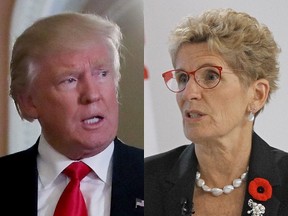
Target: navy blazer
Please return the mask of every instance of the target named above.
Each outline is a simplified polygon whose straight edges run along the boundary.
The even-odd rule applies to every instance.
[[[145,178],[144,182],[145,194],[145,216],[172,216],[191,215],[193,202],[192,197],[194,190],[195,180],[198,162],[195,153],[193,144],[189,145],[181,146],[170,151],[146,158],[144,163],[145,171]],[[264,216],[288,216],[288,153],[281,151],[270,146],[255,133],[253,133],[252,144],[252,149],[249,164],[249,168],[245,198],[242,212],[242,216],[252,215],[246,212],[252,209],[248,205],[248,200],[251,199],[255,202],[263,204],[266,210]],[[256,177],[266,178],[272,186],[273,191],[272,198],[263,203],[252,198],[248,191],[248,184]]]
[[[30,148],[26,150],[0,158],[0,201],[0,212],[7,212],[7,215],[20,215],[37,216],[38,176],[37,168],[38,142]],[[144,216],[144,211],[143,207],[136,207],[136,198],[144,200],[144,175],[144,163],[143,159],[144,155],[144,151],[124,144],[116,137],[114,141],[115,145],[113,156],[112,192],[111,203],[111,216]]]

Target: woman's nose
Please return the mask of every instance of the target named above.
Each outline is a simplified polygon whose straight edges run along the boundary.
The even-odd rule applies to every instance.
[[[192,75],[190,75],[190,77],[187,83],[186,84],[185,89],[181,92],[178,94],[182,94],[182,98],[185,100],[201,99],[201,91],[203,90],[195,80],[194,76]]]

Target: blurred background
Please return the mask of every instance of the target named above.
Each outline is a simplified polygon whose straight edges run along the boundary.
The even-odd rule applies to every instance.
[[[172,68],[167,47],[168,34],[183,17],[190,14],[196,15],[209,8],[232,8],[236,10],[247,12],[269,27],[282,50],[279,58],[280,64],[280,73],[279,90],[272,96],[272,100],[256,120],[255,131],[271,145],[287,151],[286,136],[288,117],[286,113],[288,109],[288,72],[287,58],[288,54],[288,31],[286,27],[288,19],[287,12],[288,2],[268,0],[264,1],[258,0],[250,1],[244,0],[204,0],[200,1],[192,0],[156,0],[129,0],[0,0],[0,156],[26,148],[34,143],[40,132],[39,126],[36,122],[32,124],[20,119],[11,100],[8,96],[9,80],[9,61],[10,51],[15,39],[24,29],[38,18],[66,11],[93,12],[107,17],[119,24],[124,35],[124,44],[126,48],[124,51],[125,61],[122,62],[120,90],[120,115],[119,138],[131,145],[143,148],[145,139],[145,156],[147,156],[169,150],[180,145],[190,143],[183,134],[181,117],[176,102],[175,95],[167,90],[161,76],[162,72]],[[146,71],[143,84],[143,65],[145,65]]]
[[[87,12],[94,13],[107,17],[117,23],[122,30],[124,38],[124,48],[122,51],[124,58],[121,64],[121,71],[122,77],[120,83],[119,102],[120,100],[120,121],[118,137],[127,144],[142,148],[144,147],[144,133],[143,126],[144,122],[143,118],[144,114],[143,84],[144,46],[144,31],[143,0],[1,0],[0,3],[0,156],[15,152],[24,149],[33,145],[40,134],[40,128],[38,122],[31,123],[26,121],[21,120],[16,111],[13,101],[8,97],[9,87],[9,64],[11,49],[16,38],[30,25],[39,18],[67,11]]]
[[[288,1],[260,0],[249,1],[247,0],[187,0],[145,0],[144,7],[145,45],[145,64],[147,71],[144,87],[145,120],[144,129],[145,151],[145,156],[163,152],[181,145],[191,143],[185,138],[182,127],[182,119],[178,108],[176,102],[175,94],[169,91],[166,87],[161,76],[162,72],[172,69],[167,43],[169,33],[184,16],[191,15],[198,15],[204,10],[211,8],[232,8],[239,11],[247,12],[258,19],[262,23],[266,24],[273,33],[276,41],[282,49],[279,60],[280,62],[280,79],[279,83],[280,89],[273,95],[271,101],[261,114],[257,117],[255,125],[255,131],[272,146],[288,151],[288,147],[286,134],[288,130],[288,116],[287,112],[288,108],[288,44],[287,15]]]

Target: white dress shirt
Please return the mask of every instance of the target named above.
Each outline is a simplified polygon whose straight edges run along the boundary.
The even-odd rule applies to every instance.
[[[62,193],[69,182],[69,178],[64,174],[61,174],[63,170],[74,161],[67,158],[56,151],[48,144],[43,135],[41,134],[39,144],[39,156],[37,160],[39,176],[38,181],[38,216],[53,216],[57,203]],[[114,142],[112,142],[104,151],[92,157],[81,160],[88,165],[93,170],[80,182],[80,188],[84,197],[87,207],[89,216],[110,216],[112,181],[112,156],[114,148]]]

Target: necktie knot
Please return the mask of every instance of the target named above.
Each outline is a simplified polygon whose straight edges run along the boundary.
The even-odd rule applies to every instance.
[[[80,181],[91,171],[91,168],[87,165],[84,163],[80,161],[81,162],[75,162],[71,163],[68,167],[64,168],[66,169],[62,172],[66,175],[72,179],[70,180],[76,180],[76,179]]]

